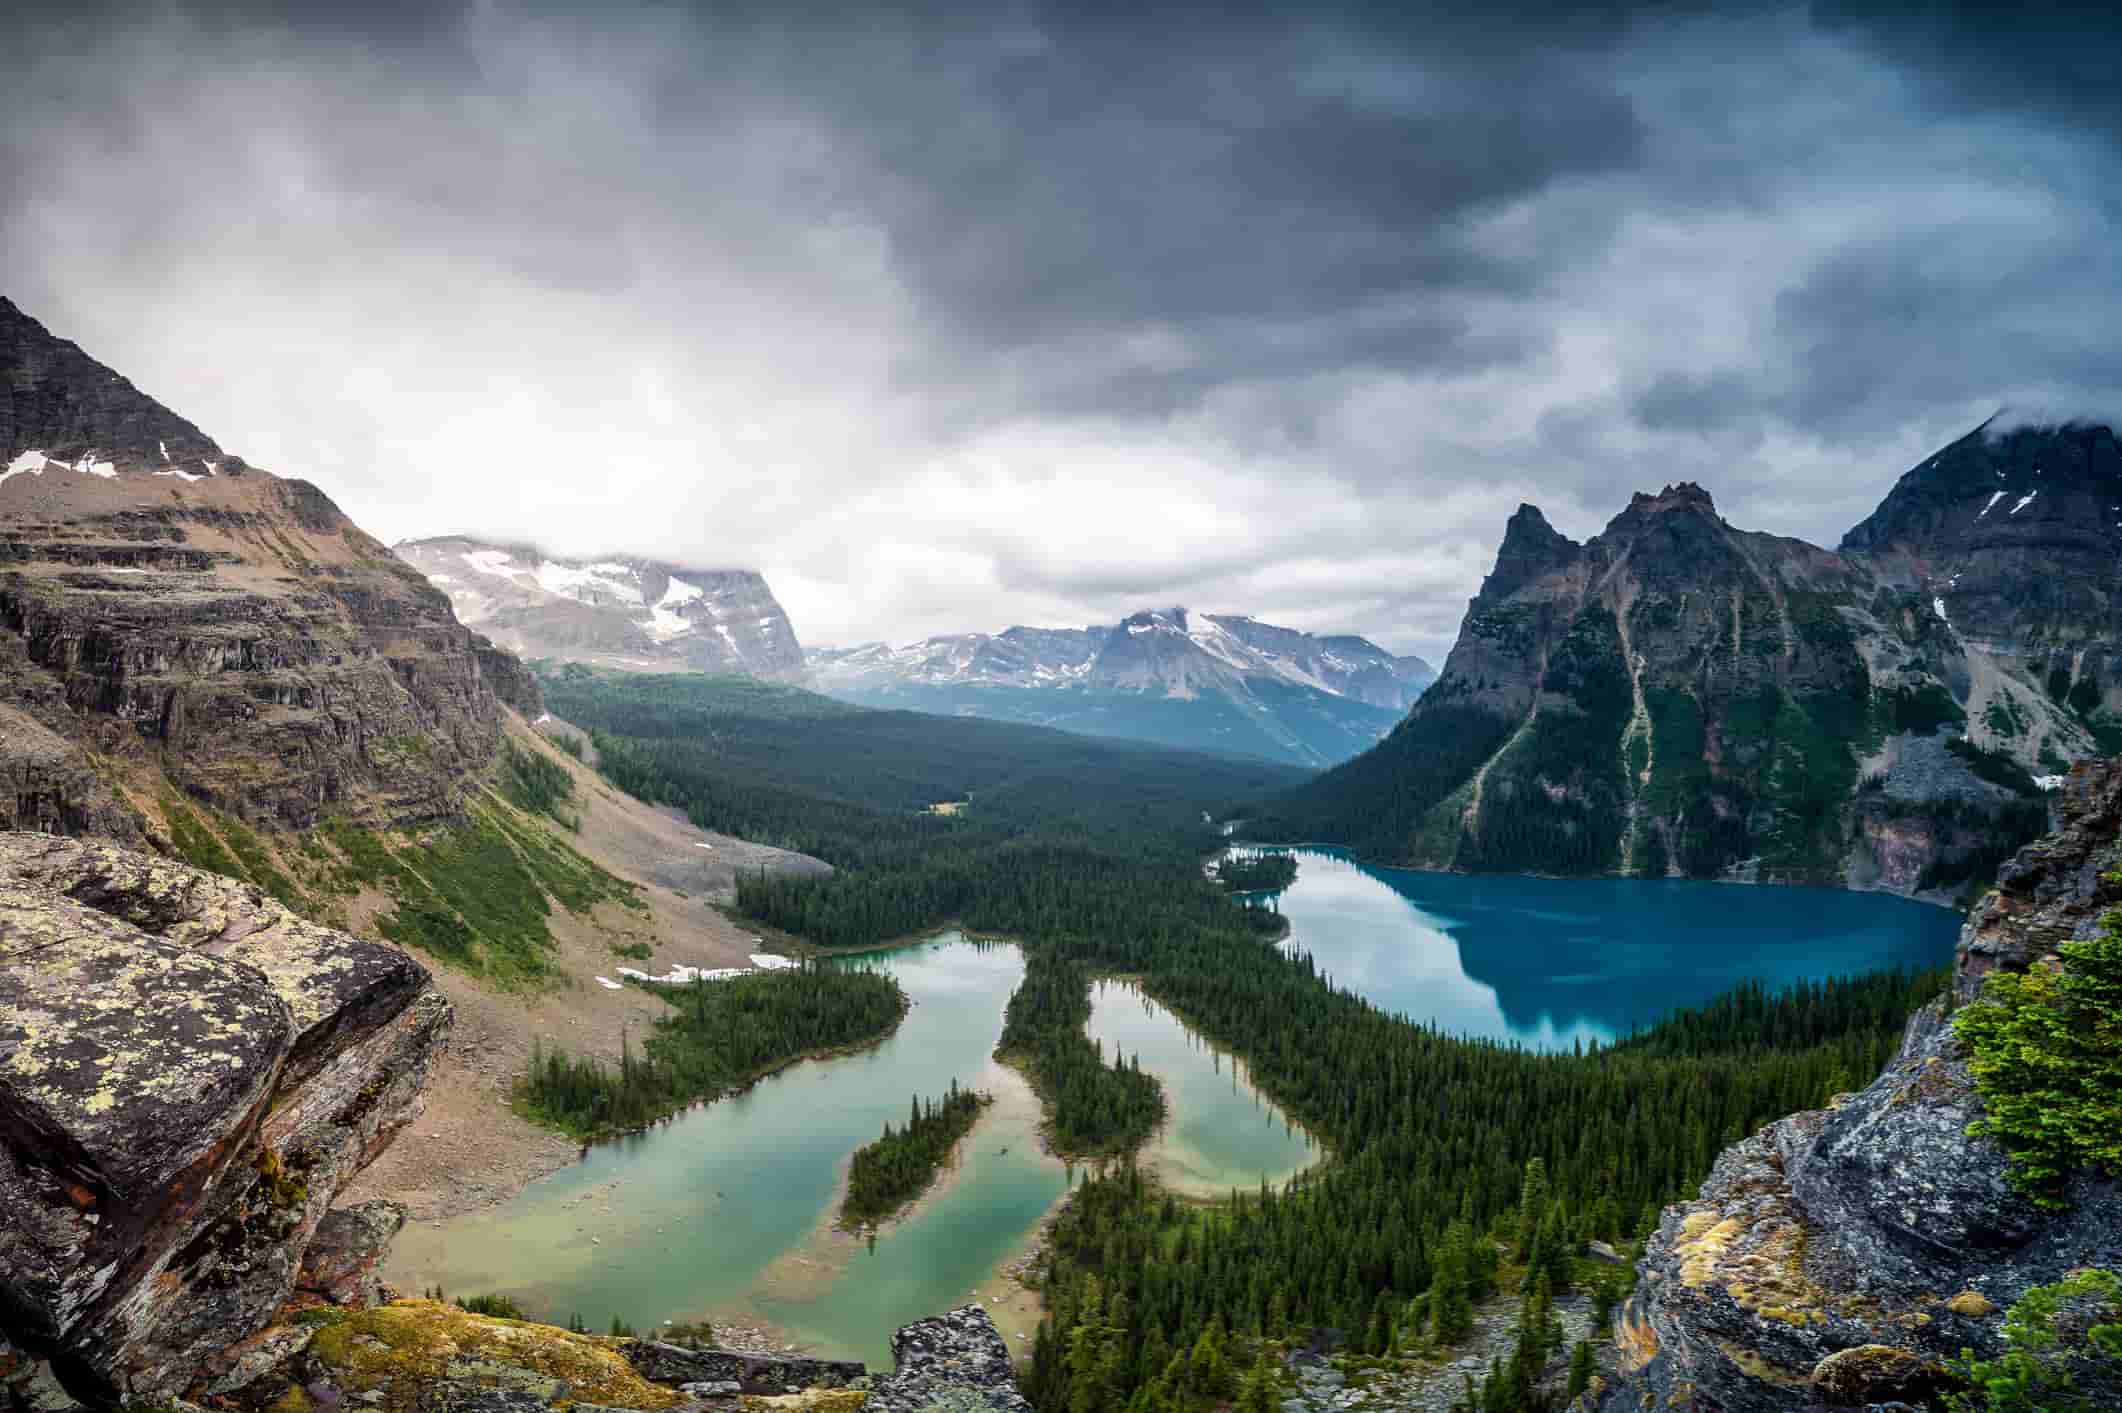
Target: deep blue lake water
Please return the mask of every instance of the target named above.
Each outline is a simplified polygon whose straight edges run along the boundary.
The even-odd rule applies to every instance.
[[[1271,897],[1292,926],[1287,948],[1309,952],[1327,977],[1382,1007],[1450,1032],[1552,1049],[1615,1038],[1754,978],[1775,986],[1896,966],[1927,967],[1949,961],[1962,917],[1949,910],[1886,895],[1832,890],[1635,879],[1560,879],[1431,873],[1371,867],[1329,850],[1294,849],[1300,872],[1292,887]]]

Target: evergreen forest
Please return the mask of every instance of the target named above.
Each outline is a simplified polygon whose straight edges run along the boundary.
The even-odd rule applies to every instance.
[[[1640,1239],[1662,1206],[1691,1192],[1722,1148],[1770,1120],[1868,1082],[1895,1050],[1907,1012],[1938,991],[1937,974],[1881,976],[1772,994],[1750,988],[1603,1049],[1549,1056],[1414,1025],[1324,981],[1308,956],[1274,945],[1280,919],[1233,899],[1201,864],[1222,843],[1214,817],[1284,783],[1277,768],[984,723],[857,711],[792,690],[702,678],[638,679],[570,667],[547,681],[553,709],[591,731],[609,777],[640,797],[681,807],[698,823],[804,848],[836,865],[830,878],[746,878],[737,893],[744,914],[826,945],[866,946],[948,922],[1021,941],[1028,965],[998,1052],[1025,1071],[1042,1098],[1057,1149],[1104,1160],[1053,1233],[1043,1279],[1049,1315],[1036,1343],[1028,1393],[1048,1413],[1200,1412],[1245,1393],[1241,1340],[1328,1327],[1375,1351],[1457,1337],[1469,1302],[1512,1291],[1531,1310],[1520,1373],[1545,1349],[1550,1325],[1537,1307],[1585,1281],[1582,1244]],[[1100,1052],[1083,1034],[1093,976],[1124,973],[1214,1043],[1244,1056],[1256,1084],[1327,1147],[1331,1157],[1287,1186],[1208,1206],[1172,1202],[1126,1161],[1164,1113],[1155,1078]],[[1504,1413],[1528,1384],[1500,1366],[1477,1405]],[[799,763],[782,772],[773,746],[798,718],[816,725]],[[942,799],[971,802],[948,818],[926,810]]]

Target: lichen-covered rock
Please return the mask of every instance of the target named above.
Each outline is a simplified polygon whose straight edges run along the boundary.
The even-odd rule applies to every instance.
[[[874,1379],[865,1413],[918,1413],[944,1400],[944,1395],[969,1393],[998,1413],[1031,1413],[1031,1407],[1017,1387],[1010,1352],[988,1313],[975,1304],[902,1327],[892,1338],[895,1371]]]
[[[2026,847],[1999,868],[1996,888],[1974,906],[1962,935],[1956,972],[1956,995],[1962,1002],[1976,998],[1985,976],[1997,969],[2022,971],[2051,954],[2061,942],[2094,937],[2102,915],[2122,901],[2122,885],[2110,880],[2122,861],[2122,765],[2111,761],[2080,766],[2072,772],[2057,806],[2058,830]]]
[[[226,1377],[250,1356],[243,1346],[293,1293],[305,1251],[337,1192],[418,1113],[421,1089],[449,1020],[449,1006],[404,952],[306,924],[254,889],[150,856],[34,835],[0,834],[0,1036],[0,1311],[12,1336],[50,1364],[72,1394],[92,1403],[172,1393]]]
[[[1642,1260],[1639,1286],[1615,1324],[1620,1374],[1598,1406],[1615,1413],[1651,1406],[1757,1413],[1923,1399],[1936,1387],[1943,1364],[1967,1350],[1992,1359],[2002,1350],[2003,1311],[2028,1290],[2086,1265],[2122,1270],[2122,1185],[2084,1172],[2071,1181],[2067,1211],[2044,1211],[2009,1185],[2005,1153],[1966,1131],[1984,1109],[1942,999],[1912,1017],[1899,1054],[1870,1086],[1825,1110],[1789,1116],[1723,1152],[1695,1200],[1667,1208]],[[1958,960],[1957,994],[1972,995],[1981,975],[2000,966],[2023,969],[2049,955],[2057,942],[2088,934],[2115,899],[2103,875],[2114,867],[2122,818],[2122,763],[2076,771],[2063,804],[2064,830],[2019,854],[1963,931]]]
[[[327,1212],[318,1224],[303,1254],[297,1287],[337,1305],[364,1306],[379,1303],[382,1286],[375,1270],[408,1218],[408,1209],[401,1203],[381,1199]]]
[[[1824,1358],[1813,1372],[1811,1382],[1818,1401],[1833,1406],[1863,1407],[1871,1404],[1927,1398],[1945,1389],[1938,1366],[1907,1350],[1885,1345],[1865,1345],[1839,1351]]]
[[[818,1387],[842,1387],[866,1375],[863,1363],[717,1350],[695,1350],[656,1341],[633,1341],[622,1348],[627,1359],[644,1378],[673,1387],[698,1384],[731,1385],[746,1394],[780,1395]]]
[[[335,1390],[351,1406],[374,1407],[384,1413],[410,1413],[414,1410],[539,1409],[562,1403],[653,1411],[680,1407],[686,1400],[674,1389],[647,1378],[630,1363],[619,1340],[571,1332],[554,1326],[472,1314],[456,1306],[428,1300],[401,1300],[329,1322],[319,1330],[297,1367],[301,1378]],[[514,1398],[498,1404],[473,1390],[514,1393]]]

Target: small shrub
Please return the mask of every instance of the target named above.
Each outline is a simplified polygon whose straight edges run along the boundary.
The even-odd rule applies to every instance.
[[[1971,1066],[1988,1113],[1968,1131],[1995,1139],[2011,1156],[2010,1179],[2041,1205],[2057,1210],[2065,1205],[2062,1192],[2072,1173],[2089,1167],[2122,1174],[2122,908],[2106,914],[2098,938],[2061,944],[2062,966],[2019,973],[1997,972],[1985,981],[1980,1003],[1963,1008],[1955,1018],[1957,1032],[1972,1052]]]
[[[2083,1269],[2059,1283],[2030,1289],[2009,1309],[2005,1326],[2006,1352],[1997,1360],[1981,1362],[1965,1351],[1952,1370],[1973,1387],[1952,1400],[1953,1413],[2101,1413],[2103,1407],[2078,1396],[2079,1374],[2099,1366],[2110,1380],[2122,1372],[2122,1277],[2103,1269]],[[2083,1333],[2083,1341],[2065,1345],[2058,1318],[2066,1315]]]

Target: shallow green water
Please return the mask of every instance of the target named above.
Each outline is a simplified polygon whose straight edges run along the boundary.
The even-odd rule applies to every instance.
[[[1896,966],[1927,967],[1949,961],[1962,918],[1954,912],[1888,895],[1831,890],[1634,879],[1559,879],[1430,873],[1369,867],[1330,850],[1300,849],[1298,878],[1288,890],[1269,895],[1292,926],[1288,947],[1310,953],[1328,979],[1390,1010],[1450,1032],[1556,1049],[1611,1039],[1752,979],[1775,986]]]
[[[406,1230],[394,1247],[387,1276],[405,1290],[441,1285],[450,1296],[497,1292],[515,1297],[532,1315],[563,1322],[576,1313],[597,1330],[618,1314],[643,1331],[666,1319],[760,1317],[822,1354],[889,1367],[888,1335],[901,1325],[961,1304],[1019,1250],[1071,1179],[1038,1145],[1038,1104],[1021,1079],[989,1058],[1024,966],[1016,947],[976,944],[948,934],[923,943],[840,963],[891,970],[915,1004],[892,1038],[860,1055],[798,1065],[740,1095],[691,1111],[648,1133],[593,1149],[582,1160],[491,1211]],[[1093,1027],[1164,1077],[1177,1115],[1167,1132],[1180,1182],[1195,1177],[1216,1192],[1283,1175],[1311,1161],[1303,1139],[1242,1081],[1242,1070],[1191,1038],[1168,1014],[1117,988],[1103,988]],[[912,1094],[939,1095],[953,1078],[997,1096],[960,1151],[960,1163],[913,1211],[870,1243],[830,1230],[849,1153],[904,1117]]]
[[[1167,1122],[1142,1156],[1175,1192],[1198,1197],[1223,1197],[1233,1189],[1256,1190],[1263,1180],[1275,1187],[1322,1156],[1310,1138],[1253,1087],[1244,1064],[1192,1032],[1132,984],[1103,981],[1093,987],[1093,1014],[1087,1029],[1109,1058],[1132,1057],[1162,1081],[1168,1106]]]

